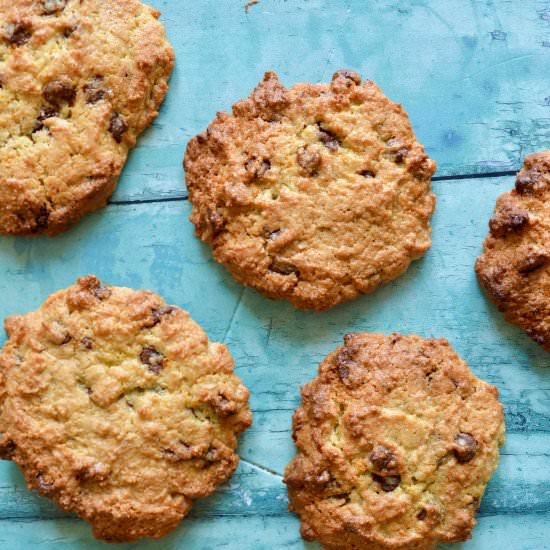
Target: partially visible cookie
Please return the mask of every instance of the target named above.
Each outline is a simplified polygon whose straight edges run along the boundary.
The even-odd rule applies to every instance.
[[[347,334],[344,346],[329,355],[321,365],[318,377],[302,388],[302,403],[293,418],[293,435],[298,452],[284,473],[292,509],[300,516],[302,536],[308,540],[317,540],[330,550],[364,549],[375,550],[433,549],[439,543],[467,540],[475,524],[475,515],[487,483],[497,466],[504,435],[503,411],[496,388],[476,378],[445,340],[425,340],[415,336],[365,334]]]
[[[104,206],[113,192],[129,151],[135,144],[137,138],[156,116],[168,89],[167,82],[173,67],[174,55],[158,17],[158,11],[136,0],[0,0],[0,233],[33,235],[44,233],[52,235],[64,230],[85,214]]]
[[[323,310],[376,288],[402,274],[413,260],[422,256],[431,245],[429,220],[436,204],[430,182],[436,166],[417,141],[406,114],[400,106],[387,99],[376,85],[351,71],[341,70],[334,74],[331,84],[298,84],[288,90],[280,83],[275,73],[267,73],[249,99],[236,103],[231,114],[219,113],[207,130],[189,142],[185,158],[186,182],[193,207],[191,221],[195,224],[197,236],[212,246],[215,259],[224,264],[239,282],[253,287],[269,297],[289,300],[298,308]]]
[[[14,461],[21,467],[29,487],[91,523],[95,536],[110,542],[128,542],[144,537],[158,538],[175,528],[190,509],[194,498],[207,496],[233,473],[238,463],[237,436],[251,424],[247,390],[233,372],[233,361],[225,345],[210,342],[202,329],[180,308],[168,305],[155,293],[101,285],[97,278],[90,276],[79,279],[75,285],[52,295],[37,311],[5,320],[9,339],[0,355],[0,457]]]
[[[477,260],[475,268],[480,283],[508,321],[524,329],[533,340],[550,352],[550,152],[541,152],[526,157],[523,169],[518,174],[514,190],[503,194],[498,198],[494,214],[489,223],[490,232],[485,241],[483,254]]]

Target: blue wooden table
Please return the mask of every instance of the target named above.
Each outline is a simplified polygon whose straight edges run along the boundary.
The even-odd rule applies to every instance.
[[[505,405],[508,435],[500,466],[484,497],[473,541],[452,548],[520,550],[550,549],[550,356],[517,329],[506,324],[478,288],[473,269],[497,195],[513,186],[513,176],[526,153],[550,147],[550,0],[262,0],[245,14],[245,0],[155,0],[177,53],[177,64],[168,98],[159,117],[133,153],[110,205],[56,239],[0,238],[0,317],[35,309],[53,291],[71,284],[79,275],[94,273],[111,284],[153,289],[190,312],[214,340],[225,341],[236,359],[237,371],[252,392],[254,424],[240,442],[241,463],[236,475],[213,496],[197,504],[180,528],[161,542],[146,541],[133,547],[189,550],[319,548],[302,542],[297,519],[287,512],[287,498],[281,475],[294,450],[290,435],[291,414],[299,402],[299,387],[315,375],[319,362],[350,331],[395,331],[448,338],[478,376],[498,386]],[[298,312],[286,303],[271,302],[235,283],[212,259],[209,249],[194,239],[180,162],[188,139],[205,128],[217,110],[227,110],[234,101],[247,95],[266,70],[276,70],[287,85],[300,81],[326,81],[338,67],[354,68],[375,81],[408,111],[418,135],[440,167],[433,185],[439,201],[433,221],[433,248],[400,279],[371,295],[320,314]],[[61,512],[46,500],[29,493],[15,465],[0,461],[0,549],[106,548],[92,539],[88,524]]]

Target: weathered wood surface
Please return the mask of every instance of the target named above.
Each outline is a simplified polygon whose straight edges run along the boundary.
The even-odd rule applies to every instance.
[[[187,140],[207,126],[217,110],[228,110],[234,101],[247,96],[266,70],[276,70],[286,86],[302,81],[328,81],[336,68],[351,67],[377,82],[391,98],[402,103],[409,113],[419,137],[439,163],[438,177],[460,174],[473,174],[516,170],[524,153],[547,147],[550,140],[550,90],[546,82],[550,69],[550,0],[262,0],[245,14],[243,0],[152,0],[161,11],[178,57],[170,93],[159,119],[141,141],[125,171],[114,201],[181,196],[184,192],[181,159]]]
[[[87,218],[66,234],[54,239],[0,238],[0,318],[37,308],[49,293],[72,283],[78,276],[93,272],[111,284],[156,289],[170,302],[186,308],[214,340],[227,342],[235,358],[239,374],[251,390],[254,424],[241,441],[242,462],[237,473],[217,494],[197,504],[190,517],[166,540],[127,546],[136,548],[237,549],[319,548],[300,540],[297,520],[286,511],[287,501],[281,473],[294,451],[290,435],[291,414],[299,402],[299,387],[315,375],[319,361],[350,331],[396,331],[448,338],[479,376],[497,385],[506,408],[508,437],[499,469],[488,489],[473,540],[463,545],[464,550],[536,550],[550,547],[550,357],[517,329],[506,324],[480,291],[472,271],[497,195],[513,186],[513,177],[489,177],[491,173],[514,171],[525,153],[550,147],[550,1],[484,0],[262,0],[245,15],[244,0],[156,0],[179,58],[170,94],[160,117],[132,155],[110,207]],[[349,66],[376,80],[389,96],[405,104],[419,136],[440,166],[434,188],[438,198],[432,250],[403,277],[375,293],[322,314],[298,312],[286,303],[272,302],[235,283],[211,258],[209,249],[193,237],[180,162],[188,138],[205,127],[216,111],[247,95],[266,69],[276,69],[286,84],[329,79],[334,69]],[[17,467],[0,461],[0,549],[105,548],[92,539],[88,526],[27,491]]]

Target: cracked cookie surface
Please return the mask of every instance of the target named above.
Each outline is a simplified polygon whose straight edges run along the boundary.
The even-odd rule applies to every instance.
[[[53,500],[66,511],[75,513],[92,524],[94,536],[112,542],[128,542],[144,537],[160,537],[176,527],[190,509],[194,498],[207,496],[233,473],[238,463],[237,436],[251,424],[247,390],[233,372],[233,361],[225,345],[210,342],[202,329],[180,308],[168,305],[155,293],[101,285],[97,278],[90,276],[79,279],[75,285],[52,295],[37,311],[5,320],[9,339],[0,354],[0,457],[18,463],[30,488]]]
[[[113,192],[129,151],[142,131],[153,121],[166,94],[174,57],[155,9],[134,0],[0,0],[0,234],[56,234],[66,229],[83,215],[104,206]]]
[[[407,116],[401,107],[387,99],[372,81],[362,82],[357,73],[343,69],[335,74],[331,84],[299,84],[289,89],[285,88],[274,73],[267,73],[249,99],[236,103],[231,114],[219,113],[207,130],[189,141],[185,158],[186,181],[193,208],[191,218],[198,236],[212,246],[215,259],[226,266],[239,282],[253,287],[269,297],[289,299],[298,308],[322,310],[368,292],[402,274],[413,260],[422,256],[431,245],[429,220],[436,204],[430,182],[436,166],[416,139]]]
[[[293,435],[298,451],[284,473],[292,509],[300,516],[302,536],[309,540],[318,540],[327,548],[336,550],[353,549],[433,549],[439,543],[467,540],[475,524],[475,515],[487,483],[498,464],[499,448],[504,438],[504,419],[496,388],[476,378],[445,340],[427,340],[414,336],[364,334],[346,334],[345,345],[329,355],[321,365],[317,378],[302,388],[302,403],[293,417]]]
[[[518,173],[514,189],[498,197],[493,216],[489,223],[489,233],[485,241],[483,254],[478,258],[475,268],[480,283],[508,321],[524,329],[533,340],[550,352],[550,152],[541,152],[526,157],[523,169]]]

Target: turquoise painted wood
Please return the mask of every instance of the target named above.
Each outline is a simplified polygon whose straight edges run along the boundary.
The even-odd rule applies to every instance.
[[[236,475],[212,497],[197,503],[190,517],[167,539],[126,546],[142,549],[235,550],[318,549],[300,540],[298,520],[287,512],[287,498],[281,475],[294,450],[290,436],[291,414],[299,402],[299,387],[315,375],[319,361],[350,331],[395,331],[447,337],[479,376],[497,385],[506,408],[508,437],[499,468],[488,489],[472,541],[451,548],[470,550],[536,550],[550,547],[550,357],[517,329],[506,324],[477,287],[473,269],[496,197],[513,186],[513,177],[490,177],[492,173],[514,171],[526,152],[550,147],[550,1],[546,0],[262,0],[246,14],[243,0],[156,0],[177,53],[177,65],[169,97],[159,118],[132,155],[110,207],[81,221],[72,231],[54,239],[0,238],[0,317],[36,309],[49,293],[72,283],[77,276],[93,272],[111,284],[154,289],[192,314],[214,340],[227,342],[236,360],[238,373],[252,391],[254,425],[240,441],[241,464]],[[440,166],[434,188],[438,198],[432,250],[400,279],[373,294],[321,314],[298,312],[286,303],[272,302],[235,283],[211,258],[209,249],[193,237],[180,162],[188,138],[204,128],[217,110],[248,94],[265,69],[277,69],[285,83],[327,80],[337,67],[353,67],[377,81],[391,97],[405,104],[419,136]],[[0,461],[0,549],[107,548],[92,539],[89,526],[28,491],[15,465]]]

